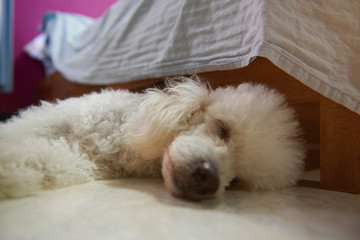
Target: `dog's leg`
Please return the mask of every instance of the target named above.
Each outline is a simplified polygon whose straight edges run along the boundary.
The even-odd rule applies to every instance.
[[[50,140],[43,138],[29,138],[25,139],[15,139],[4,141],[0,144],[0,199],[28,196],[34,194],[42,189],[53,188],[75,184],[91,180],[93,176],[94,163],[90,162],[86,154],[78,155],[74,153],[79,151],[73,151],[66,141],[61,139],[55,140]]]

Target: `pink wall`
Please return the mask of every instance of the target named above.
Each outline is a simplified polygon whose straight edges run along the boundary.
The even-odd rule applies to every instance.
[[[38,34],[42,19],[43,13],[50,11],[58,11],[71,12],[83,14],[93,17],[100,17],[108,7],[117,0],[16,0],[14,8],[14,89],[13,93],[9,94],[0,93],[0,113],[12,113],[33,103],[34,95],[34,87],[37,82],[44,78],[44,71],[41,63],[28,57],[23,51],[23,47]]]

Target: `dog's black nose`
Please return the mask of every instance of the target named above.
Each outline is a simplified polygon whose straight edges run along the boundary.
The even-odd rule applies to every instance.
[[[190,187],[188,189],[191,193],[196,195],[200,197],[202,196],[206,196],[214,194],[217,190],[219,186],[219,180],[216,168],[208,162],[203,162],[198,166],[194,170],[192,174],[191,175],[191,182],[188,187]]]

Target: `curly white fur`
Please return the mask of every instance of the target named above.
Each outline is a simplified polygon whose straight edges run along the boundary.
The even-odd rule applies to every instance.
[[[287,107],[284,97],[274,90],[269,89],[262,85],[242,84],[237,87],[219,88],[213,91],[199,81],[183,78],[169,81],[166,90],[151,89],[142,94],[137,94],[126,91],[115,91],[107,90],[100,93],[94,93],[78,98],[72,98],[54,103],[42,102],[41,106],[27,109],[0,127],[0,198],[22,197],[33,194],[43,189],[54,188],[76,184],[96,179],[127,176],[164,176],[166,187],[176,196],[178,190],[171,179],[174,169],[169,169],[169,163],[189,168],[195,159],[205,159],[216,167],[219,177],[220,186],[215,195],[220,194],[233,178],[238,178],[254,188],[278,188],[295,184],[301,172],[304,155],[304,149],[299,138],[298,123],[294,116],[294,111]]]

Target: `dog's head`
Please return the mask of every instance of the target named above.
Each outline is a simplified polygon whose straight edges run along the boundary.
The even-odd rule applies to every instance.
[[[148,91],[141,109],[143,123],[139,129],[135,144],[138,152],[145,158],[151,159],[163,155],[162,172],[166,187],[174,196],[195,199],[201,199],[219,196],[234,178],[238,178],[254,188],[276,188],[294,184],[300,173],[304,154],[302,145],[298,138],[298,123],[294,117],[294,112],[286,106],[284,97],[275,91],[260,85],[242,84],[237,87],[218,88],[214,91],[201,82],[183,78],[181,82],[171,81],[166,89],[162,91],[153,89]]]

